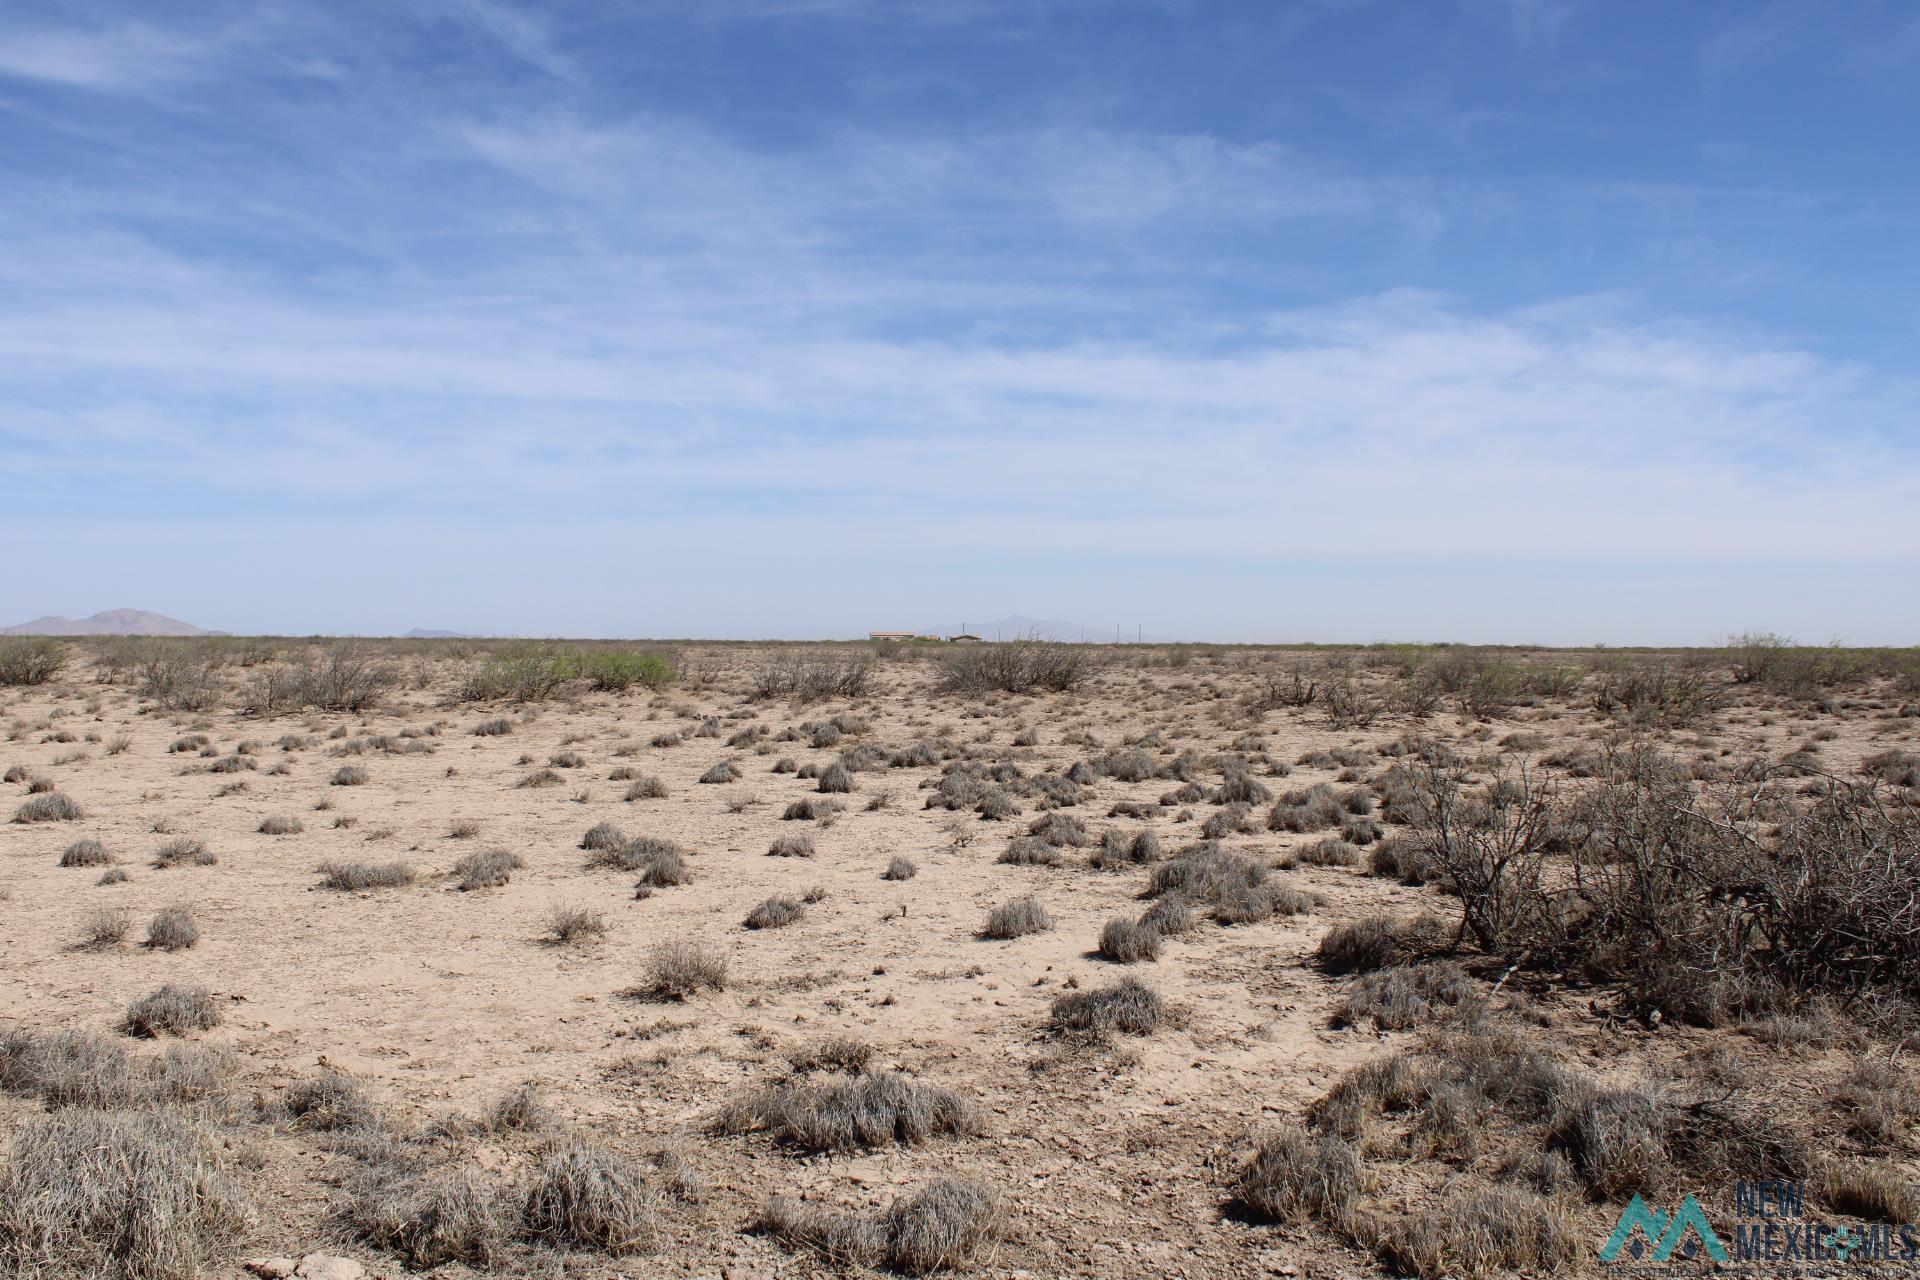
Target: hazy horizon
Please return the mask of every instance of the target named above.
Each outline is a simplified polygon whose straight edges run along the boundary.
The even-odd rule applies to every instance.
[[[218,0],[167,6],[27,0],[0,16],[0,229],[0,532],[20,553],[0,593],[0,624],[137,606],[222,631],[812,638],[1019,612],[1191,640],[1710,644],[1741,630],[1877,645],[1920,640],[1920,393],[1913,372],[1919,174],[1903,164],[1920,78],[1920,20],[1910,7],[1459,0],[1424,6],[1152,0],[716,0],[701,6],[452,0],[302,7]]]

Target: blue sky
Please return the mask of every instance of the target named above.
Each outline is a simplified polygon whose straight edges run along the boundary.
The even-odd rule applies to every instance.
[[[1919,9],[1908,3],[1250,0],[728,0],[537,4],[499,0],[154,5],[13,0],[0,14],[0,527],[14,553],[0,586],[0,622],[132,605],[231,630],[382,633],[420,625],[517,634],[811,636],[1023,613],[1195,638],[1700,643],[1749,627],[1871,644],[1920,641],[1920,379]]]

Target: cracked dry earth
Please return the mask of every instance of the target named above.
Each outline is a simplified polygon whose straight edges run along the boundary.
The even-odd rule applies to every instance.
[[[937,694],[927,663],[883,662],[866,697],[802,707],[745,698],[752,650],[686,654],[698,678],[660,693],[586,695],[529,708],[448,704],[453,670],[427,669],[375,714],[252,718],[230,711],[165,714],[82,673],[11,699],[4,761],[51,780],[86,810],[80,822],[0,827],[7,927],[0,935],[0,1018],[33,1031],[113,1028],[126,1004],[165,982],[204,984],[225,1011],[224,1025],[193,1038],[233,1051],[242,1096],[268,1102],[327,1067],[360,1079],[392,1125],[421,1126],[448,1112],[477,1113],[510,1088],[533,1081],[563,1123],[629,1154],[677,1156],[696,1189],[666,1206],[658,1249],[637,1259],[579,1256],[554,1266],[576,1275],[803,1276],[844,1270],[746,1230],[769,1194],[797,1195],[843,1209],[873,1210],[946,1170],[971,1174],[1006,1197],[1008,1234],[974,1270],[983,1276],[1377,1275],[1372,1261],[1309,1229],[1251,1225],[1228,1213],[1229,1184],[1264,1123],[1295,1116],[1338,1077],[1398,1039],[1330,1025],[1342,982],[1313,967],[1314,945],[1330,924],[1435,904],[1435,894],[1345,867],[1299,867],[1274,874],[1318,898],[1311,912],[1228,928],[1210,922],[1171,940],[1158,961],[1122,968],[1095,951],[1103,922],[1140,913],[1148,869],[1096,871],[1078,847],[1055,870],[995,862],[1040,810],[999,822],[922,807],[941,766],[865,770],[831,823],[783,821],[788,803],[817,793],[812,780],[770,770],[782,756],[823,767],[856,742],[893,749],[940,737],[978,758],[1052,772],[1155,732],[1154,756],[1248,754],[1275,790],[1334,780],[1341,770],[1294,763],[1317,749],[1388,744],[1406,725],[1337,731],[1302,711],[1244,712],[1251,676],[1230,667],[1104,666],[1078,694],[963,700]],[[854,1036],[912,1076],[958,1090],[979,1109],[980,1132],[856,1155],[798,1155],[761,1136],[715,1136],[707,1123],[728,1098],[785,1074],[785,1055],[834,1035]],[[344,1235],[328,1215],[351,1164],[325,1137],[248,1117],[230,1138],[262,1212],[243,1257],[324,1249],[389,1277],[404,1273],[396,1259]],[[1052,1001],[1136,973],[1167,997],[1176,1026],[1094,1047],[1067,1045],[1046,1032]],[[684,845],[694,879],[636,901],[631,872],[590,869],[580,839],[597,822]],[[192,904],[203,940],[184,952],[76,948],[76,919],[104,903],[129,907],[136,922],[174,902]],[[689,937],[723,948],[732,966],[727,989],[671,1004],[628,997],[650,948]],[[1179,783],[1098,779],[1069,810],[1091,830],[1154,828],[1169,852],[1195,840],[1214,805],[1174,805],[1152,820],[1107,817],[1116,801],[1154,801]],[[420,874],[411,885],[355,893],[322,889],[315,865],[328,858],[409,862]],[[762,724],[772,732],[850,712],[867,726],[829,749],[772,739],[730,748],[724,736]],[[461,893],[447,873],[463,853],[497,846],[525,860],[505,887]],[[978,934],[991,907],[1027,893],[1043,901],[1054,927],[1007,942]],[[549,911],[572,904],[606,913],[605,936],[575,947],[542,939]],[[1589,712],[1552,706],[1517,713],[1547,748],[1596,731]],[[215,756],[252,741],[259,767],[230,775],[190,771],[212,757],[167,750],[185,732],[206,733]],[[825,890],[796,926],[749,932],[741,920],[763,898]],[[62,848],[83,834],[101,839],[130,880],[96,886],[96,871],[58,867]],[[525,1147],[478,1138],[463,1155],[479,1175],[508,1177],[527,1164]],[[217,863],[157,870],[150,860],[169,832],[204,839]],[[1264,831],[1225,836],[1227,847],[1271,861],[1318,837]],[[338,757],[342,744],[411,730],[424,748]],[[619,766],[665,781],[666,798],[626,802]],[[517,786],[562,750],[585,757],[554,786]],[[817,846],[812,859],[768,856],[773,840],[804,830]],[[1485,741],[1484,727],[1442,715],[1423,732]],[[719,760],[738,761],[743,777],[722,786],[697,781]],[[274,814],[301,818],[300,834],[260,834]],[[896,854],[919,866],[905,882],[880,875]],[[509,734],[475,737],[474,724],[505,713]],[[366,769],[364,786],[330,784],[346,763]],[[1749,741],[1777,745],[1791,729],[1747,728]],[[9,1127],[35,1104],[5,1099]],[[1835,759],[1870,748],[1842,739]],[[693,734],[712,715],[722,736]]]

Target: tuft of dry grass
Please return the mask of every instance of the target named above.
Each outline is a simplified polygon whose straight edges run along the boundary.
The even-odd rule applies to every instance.
[[[328,859],[319,864],[315,871],[322,877],[322,887],[336,891],[353,892],[402,887],[412,884],[417,876],[414,867],[401,862],[379,864]]]
[[[458,887],[462,892],[503,886],[509,883],[512,872],[523,867],[524,863],[520,856],[503,849],[491,849],[465,855],[455,863],[453,871],[458,878]]]
[[[298,817],[287,815],[274,815],[263,819],[258,828],[260,834],[275,836],[299,834],[304,831],[304,825]]]
[[[68,845],[61,855],[59,865],[64,868],[108,866],[114,862],[113,857],[99,839],[85,838]]]
[[[523,1202],[521,1216],[524,1229],[532,1239],[557,1247],[583,1247],[618,1256],[642,1252],[652,1245],[657,1229],[659,1195],[638,1165],[590,1142],[574,1139],[556,1145],[547,1151],[534,1173]]]
[[[548,911],[545,922],[545,938],[556,945],[578,945],[601,938],[611,929],[606,915],[599,910],[579,905],[560,905]]]
[[[1135,1035],[1149,1035],[1168,1019],[1165,1004],[1157,991],[1130,975],[1114,984],[1092,990],[1067,993],[1054,1001],[1050,1015],[1050,1025],[1057,1034],[1102,1039],[1116,1032]]]
[[[1296,1126],[1287,1126],[1264,1139],[1236,1181],[1235,1198],[1250,1216],[1259,1221],[1298,1224],[1316,1220],[1338,1228],[1348,1223],[1359,1195],[1367,1188],[1361,1156],[1351,1143],[1335,1135],[1311,1135]]]
[[[677,940],[661,944],[653,949],[647,957],[643,981],[631,993],[653,999],[685,1000],[703,992],[724,990],[728,977],[728,962],[724,953],[691,940]]]
[[[160,909],[150,920],[145,941],[145,946],[156,950],[175,951],[189,949],[196,945],[201,934],[190,907],[177,904]]]
[[[121,1030],[130,1036],[157,1038],[162,1035],[182,1035],[195,1031],[209,1030],[220,1025],[223,1015],[209,992],[203,987],[166,984],[129,1005],[120,1024]]]
[[[728,1105],[713,1124],[716,1132],[732,1134],[764,1132],[779,1142],[814,1152],[863,1150],[894,1144],[914,1145],[939,1136],[959,1136],[974,1132],[976,1122],[972,1107],[960,1095],[946,1088],[921,1082],[896,1072],[884,1071],[821,1084],[788,1081],[753,1091]]]
[[[126,907],[103,907],[87,912],[81,919],[79,931],[79,945],[87,948],[102,949],[118,945],[125,939],[131,927],[131,912]]]
[[[1036,897],[1024,896],[1009,901],[991,910],[981,930],[982,936],[989,939],[1008,940],[1047,931],[1053,928],[1053,920],[1044,905]]]
[[[0,1274],[30,1280],[109,1275],[122,1280],[185,1280],[221,1268],[254,1225],[254,1207],[245,1192],[228,1174],[218,1137],[202,1124],[173,1112],[70,1109],[20,1120],[0,1176]]]
[[[57,791],[45,791],[28,799],[17,808],[12,820],[16,823],[25,824],[58,821],[75,821],[84,817],[84,810],[76,803]]]
[[[750,911],[743,921],[744,927],[751,930],[758,930],[784,927],[796,923],[805,916],[805,908],[801,903],[791,898],[776,896],[763,900]]]

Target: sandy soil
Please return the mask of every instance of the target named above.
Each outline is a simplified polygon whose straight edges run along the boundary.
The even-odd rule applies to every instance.
[[[969,701],[936,694],[927,664],[884,663],[867,697],[801,707],[743,697],[752,649],[688,654],[701,682],[655,694],[583,695],[533,708],[447,704],[443,676],[366,716],[153,713],[123,684],[96,686],[81,674],[10,698],[2,765],[22,765],[86,807],[81,822],[1,826],[0,1017],[32,1029],[112,1028],[127,1003],[165,982],[205,984],[224,1005],[226,1024],[198,1038],[237,1053],[245,1091],[267,1098],[328,1065],[362,1078],[397,1124],[482,1108],[513,1085],[535,1081],[565,1121],[627,1151],[677,1151],[699,1178],[697,1198],[671,1206],[662,1250],[646,1260],[579,1260],[580,1275],[799,1276],[833,1269],[743,1230],[770,1193],[800,1194],[844,1207],[880,1206],[941,1170],[968,1171],[1009,1197],[1009,1234],[979,1273],[1039,1276],[1373,1275],[1374,1263],[1309,1230],[1246,1225],[1227,1212],[1227,1186],[1262,1125],[1289,1116],[1394,1038],[1329,1025],[1342,982],[1315,969],[1311,952],[1328,926],[1369,913],[1444,906],[1444,898],[1348,867],[1303,867],[1277,873],[1324,901],[1313,913],[1233,928],[1205,924],[1135,971],[1180,1011],[1178,1027],[1101,1050],[1070,1049],[1045,1032],[1052,1000],[1122,973],[1094,951],[1102,923],[1141,911],[1145,870],[1102,874],[1071,848],[1062,870],[998,865],[994,859],[1039,810],[999,823],[922,807],[939,766],[866,771],[831,825],[780,818],[815,782],[769,770],[783,756],[824,767],[856,741],[898,748],[935,735],[1032,773],[1059,769],[1157,730],[1162,753],[1247,751],[1293,768],[1275,789],[1333,780],[1340,770],[1292,763],[1317,748],[1384,745],[1415,726],[1389,717],[1362,731],[1329,729],[1312,710],[1244,711],[1257,654],[1203,655],[1190,667],[1113,662],[1076,694]],[[712,1137],[703,1126],[729,1096],[784,1073],[783,1055],[834,1034],[854,1035],[909,1073],[962,1091],[983,1114],[980,1135],[854,1156],[796,1156],[759,1137]],[[341,1239],[325,1218],[346,1163],[321,1137],[254,1125],[245,1140],[264,1214],[250,1253],[343,1252],[384,1276],[402,1273],[391,1257]],[[1821,758],[1837,772],[1890,745],[1916,746],[1915,719],[1735,708],[1671,743],[1690,753],[1782,753],[1822,728]],[[580,837],[599,821],[690,849],[694,882],[635,900],[631,873],[589,869]],[[626,996],[653,945],[691,936],[725,948],[732,976],[725,992],[665,1005]],[[1418,728],[1475,747],[1520,728],[1541,735],[1531,757],[1612,731],[1577,695],[1482,724],[1445,712]],[[191,903],[204,940],[181,953],[76,947],[78,917],[103,904],[128,906],[137,922],[168,903]],[[1117,800],[1154,800],[1177,783],[1098,781],[1074,810],[1092,828],[1153,826],[1170,849],[1194,839],[1211,805],[1177,806],[1152,823],[1105,816]],[[774,731],[848,711],[871,727],[828,750],[792,741],[729,749],[723,736],[762,723]],[[411,886],[352,894],[322,889],[315,865],[326,859],[410,862],[421,874]],[[1634,1044],[1632,1033],[1598,1026],[1574,1000],[1533,1013],[1599,1063]],[[978,936],[990,907],[1026,893],[1044,901],[1056,927],[1012,942]],[[508,887],[460,893],[448,873],[461,854],[495,846],[525,859]],[[546,914],[560,904],[603,910],[612,927],[601,941],[566,947],[543,940]],[[797,926],[748,932],[741,920],[764,897],[825,890]],[[82,835],[102,840],[131,878],[97,886],[98,869],[61,869],[60,850]],[[197,772],[217,757],[167,751],[182,733],[205,732],[221,757],[252,741],[257,770]],[[153,868],[164,833],[201,838],[219,857],[214,866]],[[1313,837],[1259,832],[1227,837],[1228,846],[1275,860]],[[335,756],[344,743],[407,730],[427,751]],[[623,802],[622,765],[666,782],[666,799]],[[564,749],[585,757],[553,787],[516,786]],[[812,860],[767,856],[775,838],[802,831],[818,846]],[[524,1153],[480,1143],[472,1157],[480,1169],[511,1169]],[[729,786],[696,781],[721,759],[737,760],[745,776]],[[649,743],[719,715],[722,736]],[[499,713],[515,720],[510,735],[474,737],[473,725]],[[880,878],[895,854],[919,864],[911,881]],[[259,834],[272,815],[299,817],[301,834]],[[365,786],[329,783],[347,763],[367,770]],[[33,1105],[7,1099],[10,1120]]]

